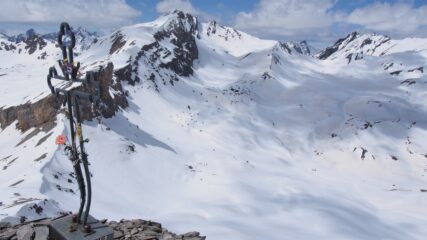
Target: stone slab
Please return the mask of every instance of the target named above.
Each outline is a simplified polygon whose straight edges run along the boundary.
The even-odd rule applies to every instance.
[[[77,225],[76,223],[72,223],[72,215],[68,215],[63,217],[53,220],[50,225],[51,236],[53,239],[64,240],[113,240],[113,230],[107,226],[101,223],[93,217],[89,215],[88,220],[88,224],[92,227],[92,232],[89,234],[83,232],[82,226]]]

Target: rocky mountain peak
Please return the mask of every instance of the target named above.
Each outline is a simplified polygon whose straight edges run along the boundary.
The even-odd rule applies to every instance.
[[[358,60],[362,59],[364,55],[382,55],[382,53],[376,52],[377,48],[391,40],[391,38],[387,36],[375,34],[376,33],[361,34],[357,32],[352,32],[345,37],[340,39],[334,43],[334,45],[325,49],[317,54],[316,57],[322,60],[327,59],[332,59],[340,57],[347,58],[351,63],[351,60]]]
[[[115,75],[118,79],[127,81],[132,85],[138,82],[146,80],[153,83],[156,90],[159,90],[159,84],[165,85],[169,82],[172,86],[178,80],[178,76],[188,76],[193,74],[193,61],[198,58],[198,50],[195,38],[199,38],[198,21],[196,17],[192,15],[178,10],[175,10],[161,16],[156,20],[150,23],[151,26],[155,26],[153,34],[154,41],[148,44],[144,43],[135,55],[130,55],[126,66],[116,70]],[[126,32],[119,30],[110,36],[112,44],[110,50],[110,54],[118,54],[122,48],[126,46],[128,39]],[[138,70],[141,65],[150,66],[142,73]],[[127,47],[132,47],[135,45],[131,43]]]
[[[91,32],[84,28],[80,27],[77,28],[73,30],[76,38],[77,43],[80,45],[81,50],[87,49],[92,43],[96,43],[97,42],[99,37],[98,33],[94,32]]]
[[[291,41],[289,42],[280,42],[280,46],[290,54],[296,53],[308,56],[311,56],[312,54],[312,50],[311,52],[310,47],[305,39],[304,41],[296,42]]]
[[[178,10],[174,10],[161,16],[159,19],[161,19],[165,22],[162,25],[163,31],[171,32],[172,31],[180,31],[189,32],[193,34],[197,33],[198,26],[197,28],[198,22],[197,17],[196,17],[191,14]]]
[[[242,34],[237,30],[233,28],[224,26],[221,25],[214,20],[212,21],[210,21],[207,25],[206,31],[206,35],[210,36],[211,35],[216,35],[220,37],[225,39],[227,41],[230,39],[240,39],[242,38]]]
[[[32,29],[29,29],[24,33],[19,34],[8,37],[8,40],[15,43],[18,43],[26,41],[28,39],[38,35],[35,30],[31,28]]]

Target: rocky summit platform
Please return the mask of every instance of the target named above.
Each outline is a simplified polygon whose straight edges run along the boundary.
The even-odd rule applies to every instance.
[[[152,221],[148,221],[139,219],[131,220],[124,220],[116,221],[101,220],[100,222],[111,228],[114,232],[113,239],[124,240],[201,240],[205,240],[206,236],[201,236],[199,232],[190,232],[183,234],[176,234],[169,231],[159,223]],[[52,233],[51,227],[52,219],[40,219],[40,220],[13,225],[6,222],[0,222],[0,240],[56,240]]]

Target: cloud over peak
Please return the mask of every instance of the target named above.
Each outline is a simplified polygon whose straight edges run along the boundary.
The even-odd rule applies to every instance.
[[[336,9],[337,0],[260,0],[253,10],[249,12],[239,12],[236,16],[234,22],[236,27],[259,35],[270,36],[295,37],[304,38],[316,36],[320,37],[328,35],[334,32],[339,34],[337,26],[346,29],[353,30],[355,29],[369,31],[380,31],[386,33],[393,33],[394,35],[401,36],[409,34],[423,35],[422,30],[427,27],[427,5],[415,7],[410,3],[398,2],[394,3],[380,2],[376,2],[348,12]]]
[[[379,31],[406,33],[411,33],[427,26],[427,6],[423,6],[416,8],[409,4],[401,3],[390,4],[390,3],[383,2],[381,3],[376,3],[362,8],[356,9],[347,17],[346,21],[349,23],[355,24],[363,26],[367,29]]]
[[[156,8],[157,12],[161,13],[165,13],[175,9],[177,9],[187,13],[195,14],[199,14],[201,12],[196,9],[193,6],[189,0],[163,0],[158,3],[157,2]]]
[[[93,0],[89,1],[83,0],[35,0],[31,1],[25,0],[2,0],[0,10],[0,22],[7,23],[55,23],[67,21],[73,24],[85,24],[97,27],[112,27],[121,25],[131,23],[133,19],[141,14],[139,11],[131,7],[123,0]]]

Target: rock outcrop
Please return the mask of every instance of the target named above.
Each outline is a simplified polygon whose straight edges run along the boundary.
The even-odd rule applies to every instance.
[[[344,43],[348,43],[354,40],[358,35],[358,33],[357,32],[353,32],[349,34],[344,38],[342,38],[336,41],[334,45],[330,47],[328,47],[324,50],[320,52],[317,56],[319,59],[324,60],[326,59],[339,50],[340,46]]]
[[[391,39],[390,37],[376,34],[361,34],[354,32],[343,38],[338,40],[333,46],[329,47],[322,51],[317,54],[316,57],[322,60],[339,58],[339,57],[348,59],[348,64],[352,61],[360,60],[364,58],[364,56],[381,56],[387,53],[387,51],[394,46],[390,44]]]
[[[294,54],[295,53],[308,56],[312,56],[310,55],[312,54],[310,48],[305,40],[304,41],[298,42],[280,42],[280,46],[284,49],[290,54]]]
[[[50,122],[54,122],[56,118],[58,111],[55,100],[52,96],[48,96],[34,103],[27,103],[20,105],[11,107],[4,109],[0,109],[0,122],[2,130],[14,122],[17,121],[16,127],[24,132],[30,128],[35,127],[40,127]]]
[[[144,80],[148,80],[153,83],[154,89],[159,90],[158,85],[161,84],[165,85],[169,82],[172,86],[179,76],[187,77],[193,74],[193,61],[198,58],[199,53],[196,42],[196,37],[198,37],[198,19],[190,14],[186,14],[180,11],[175,11],[170,14],[170,18],[154,35],[154,42],[141,46],[137,54],[128,60],[128,64],[124,67],[115,71],[116,77],[122,81],[126,81],[133,86],[137,82],[141,82],[140,76],[144,75]],[[119,32],[112,36],[113,42],[109,53],[112,54],[119,51],[126,41],[124,36]],[[143,73],[140,66],[144,66]]]
[[[204,240],[207,238],[205,236],[201,236],[199,232],[190,232],[183,234],[176,234],[169,231],[160,224],[156,222],[137,219],[138,220],[121,220],[118,222],[114,221],[106,223],[109,227],[113,229],[114,233],[114,239],[124,240],[131,239],[157,240]]]
[[[0,109],[0,126],[2,130],[17,120],[16,127],[23,132],[33,127],[41,127],[56,120],[56,116],[60,110],[60,108],[62,101],[54,98],[54,97],[50,95],[34,103],[26,103],[21,105],[9,107],[4,109]],[[100,68],[97,74],[100,87],[100,103],[94,108],[92,108],[92,104],[83,100],[81,105],[82,113],[82,118],[85,120],[91,120],[95,117],[100,116],[107,118],[114,116],[115,112],[122,108],[126,108],[128,104],[125,93],[120,82],[113,79],[114,67],[112,63],[108,63],[107,66]],[[79,87],[78,89],[87,92],[95,93],[95,88]]]
[[[183,234],[176,234],[169,231],[159,223],[151,221],[137,219],[135,220],[121,220],[118,222],[115,221],[107,222],[107,220],[100,221],[104,224],[110,227],[114,231],[113,239],[120,240],[140,240],[205,240],[207,237],[201,236],[199,232],[190,232]],[[46,240],[51,239],[50,235],[51,231],[49,227],[50,225],[51,219],[43,219],[38,221],[26,222],[16,225],[5,222],[0,222],[0,240]]]
[[[83,101],[82,107],[82,118],[85,120],[91,120],[95,117],[101,116],[105,118],[109,118],[113,117],[120,108],[124,108],[128,107],[128,103],[126,98],[126,94],[123,89],[120,81],[116,80],[113,76],[114,68],[113,64],[111,62],[106,65],[108,66],[101,67],[97,73],[97,78],[99,82],[100,94],[100,100],[98,104],[93,109],[91,103],[87,101]],[[93,86],[89,87],[83,86],[78,88],[79,90],[93,94],[95,94],[95,89]]]

